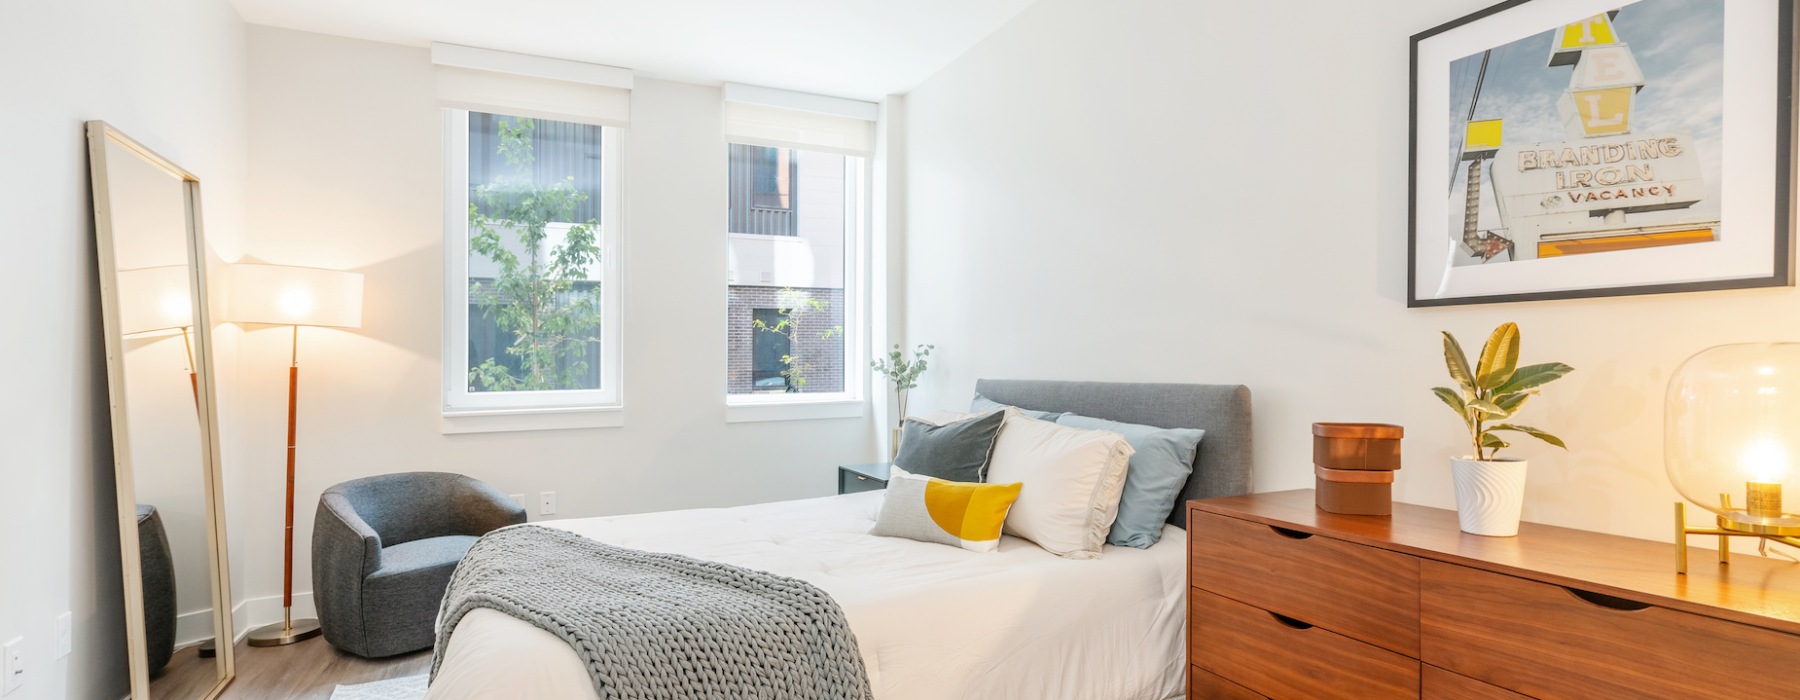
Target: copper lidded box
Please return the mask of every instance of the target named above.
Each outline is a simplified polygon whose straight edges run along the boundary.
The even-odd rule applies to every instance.
[[[1401,440],[1404,430],[1398,425],[1367,423],[1314,423],[1313,428],[1313,460],[1315,468],[1316,503],[1319,508],[1331,513],[1358,515],[1391,515],[1393,472],[1401,467]]]

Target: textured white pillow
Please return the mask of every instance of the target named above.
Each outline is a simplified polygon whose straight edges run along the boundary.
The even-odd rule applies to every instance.
[[[1031,540],[1047,551],[1066,558],[1097,559],[1117,513],[1129,460],[1134,451],[1121,434],[1109,431],[1078,429],[1029,418],[1014,412],[1009,414],[994,446],[986,477],[989,483],[1021,482],[1024,486],[1006,519],[1004,533]]]

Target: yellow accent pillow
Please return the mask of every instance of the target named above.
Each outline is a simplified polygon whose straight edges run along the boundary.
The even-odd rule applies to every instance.
[[[931,477],[895,472],[888,483],[881,512],[871,533],[880,536],[892,536],[957,546],[969,551],[996,552],[1007,514],[1022,490],[1021,483],[995,484],[953,482]]]

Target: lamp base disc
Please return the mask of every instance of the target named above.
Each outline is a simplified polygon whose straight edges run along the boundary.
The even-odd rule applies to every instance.
[[[1800,536],[1800,527],[1783,525],[1767,525],[1743,522],[1720,515],[1716,519],[1719,529],[1761,536],[1788,537],[1795,537]]]
[[[250,632],[247,639],[249,646],[258,647],[284,646],[307,640],[321,635],[322,631],[318,621],[314,619],[293,620],[291,624],[277,623],[262,627]]]
[[[216,646],[213,639],[208,639],[198,646],[197,654],[199,658],[216,658]]]

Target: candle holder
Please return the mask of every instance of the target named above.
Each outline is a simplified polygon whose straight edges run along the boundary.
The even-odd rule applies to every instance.
[[[1800,512],[1789,512],[1783,500],[1783,484],[1800,484],[1800,473],[1795,466],[1800,457],[1800,343],[1757,343],[1720,346],[1706,350],[1685,361],[1672,376],[1666,400],[1665,429],[1665,456],[1669,479],[1685,500],[1716,514],[1716,528],[1692,528],[1686,521],[1686,502],[1675,503],[1675,530],[1678,573],[1687,573],[1687,537],[1693,534],[1719,537],[1719,563],[1728,565],[1731,537],[1757,537],[1760,553],[1795,557],[1767,547],[1772,542],[1800,548]],[[1733,494],[1742,494],[1741,507]]]

